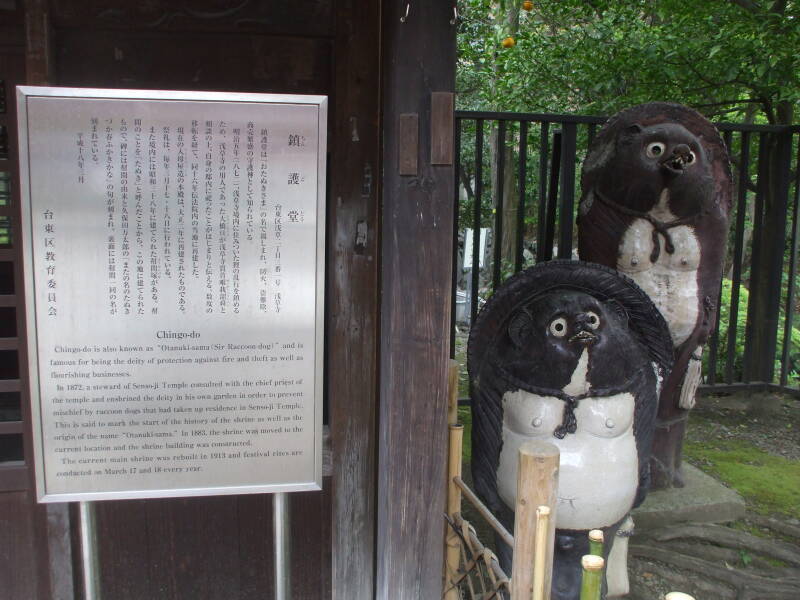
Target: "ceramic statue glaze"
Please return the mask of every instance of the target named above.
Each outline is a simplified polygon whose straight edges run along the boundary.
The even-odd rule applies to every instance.
[[[481,311],[470,334],[468,364],[473,387],[472,472],[477,492],[502,521],[512,531],[516,494],[518,449],[528,440],[545,440],[560,449],[558,503],[555,509],[556,536],[552,596],[554,600],[577,600],[580,592],[581,556],[588,552],[588,530],[601,529],[610,540],[633,507],[643,500],[649,483],[649,457],[660,388],[671,367],[672,343],[667,324],[649,298],[633,281],[606,267],[574,261],[550,261],[517,274],[499,288]],[[499,552],[504,568],[511,566],[507,547]]]
[[[731,200],[731,182],[727,151],[715,127],[694,110],[676,104],[650,103],[628,109],[611,118],[595,138],[583,166],[582,181],[583,192],[578,216],[580,259],[603,264],[628,275],[647,292],[668,323],[674,350],[674,367],[661,395],[652,459],[654,487],[682,486],[681,449],[688,409],[692,408],[700,378],[702,350],[714,326]]]

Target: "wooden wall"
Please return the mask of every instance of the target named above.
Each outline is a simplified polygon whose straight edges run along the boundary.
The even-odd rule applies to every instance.
[[[0,470],[0,599],[49,599],[51,583],[47,534],[48,510],[36,505],[33,487],[32,453],[28,404],[24,319],[21,258],[19,247],[19,189],[16,127],[15,86],[26,82],[26,53],[24,29],[24,12],[18,4],[11,3],[0,10],[0,79],[2,83],[0,110],[0,231],[0,327]]]
[[[453,185],[452,165],[431,163],[431,93],[454,90],[455,32],[452,3],[414,3],[406,24],[399,23],[406,4],[389,0],[148,0],[0,0],[0,33],[0,79],[49,85],[329,94],[329,130],[326,295],[325,409],[332,455],[321,493],[292,494],[294,598],[362,599],[436,598],[440,594],[445,445],[445,407]],[[97,503],[102,593],[110,599],[269,599],[273,596],[271,500],[268,495]],[[77,507],[35,505],[29,463],[0,464],[0,599],[69,600],[81,597],[76,541]],[[31,437],[24,372],[12,383],[0,381],[0,393],[13,387],[20,395],[15,423],[0,421],[0,434],[18,435],[27,460]],[[398,170],[401,115],[416,114],[418,145],[412,151],[419,171],[402,176]],[[0,291],[0,307],[17,306],[16,321],[24,324],[24,306],[14,293]],[[24,331],[0,344],[16,349],[24,366]],[[22,272],[13,265],[10,278],[18,279]],[[10,209],[18,226],[18,205]]]
[[[324,0],[289,1],[161,0],[139,3],[122,0],[19,0],[0,42],[0,76],[13,84],[329,94],[329,195],[326,312],[326,417],[335,450],[324,471],[323,492],[292,494],[293,596],[306,599],[371,597],[373,592],[374,548],[377,278],[377,251],[379,175],[379,3]],[[271,497],[251,496],[104,502],[97,504],[102,593],[107,599],[271,599],[273,592]],[[80,567],[76,548],[77,511],[64,505],[36,506],[27,464],[17,464],[14,477],[24,483],[2,487],[4,465],[0,463],[0,598],[80,598]],[[14,426],[0,422],[0,435],[11,428],[29,445],[30,424],[21,418]],[[24,393],[20,405],[30,402]]]

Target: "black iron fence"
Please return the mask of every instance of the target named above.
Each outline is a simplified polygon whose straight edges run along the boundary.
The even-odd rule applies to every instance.
[[[506,277],[535,263],[553,258],[575,258],[575,222],[581,165],[588,147],[605,117],[460,111],[456,113],[456,149],[455,246],[453,256],[453,352],[462,352],[469,324],[473,322],[481,304]],[[733,165],[734,189],[727,253],[722,282],[717,327],[705,353],[705,391],[724,391],[744,387],[751,389],[779,389],[800,396],[800,326],[794,327],[800,307],[797,296],[798,205],[800,201],[800,127],[718,123],[729,151]]]

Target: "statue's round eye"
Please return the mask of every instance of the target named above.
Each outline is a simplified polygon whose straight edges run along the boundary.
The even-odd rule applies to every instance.
[[[692,151],[690,151],[690,152],[686,159],[686,164],[690,164],[694,163],[696,159],[696,154]]]
[[[599,317],[596,313],[592,312],[587,312],[589,328],[593,329],[597,329],[600,325],[600,321]]]
[[[566,335],[567,327],[567,323],[566,318],[560,317],[552,321],[550,325],[550,331],[554,336],[559,337],[563,337]]]
[[[663,155],[666,149],[665,144],[660,142],[654,142],[649,144],[646,148],[646,152],[647,156],[651,158],[655,158],[659,157]]]

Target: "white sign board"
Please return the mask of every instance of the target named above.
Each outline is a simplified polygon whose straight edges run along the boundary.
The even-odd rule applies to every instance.
[[[325,97],[243,94],[20,87],[18,91],[26,299],[37,490],[41,502],[316,490],[321,488],[324,213],[327,101]]]
[[[473,242],[474,230],[470,228],[465,228],[464,244],[463,270],[471,269],[473,265]],[[479,264],[479,268],[483,268],[485,260],[486,250],[486,239],[488,231],[488,228],[481,228],[479,234],[479,250],[478,254]]]

